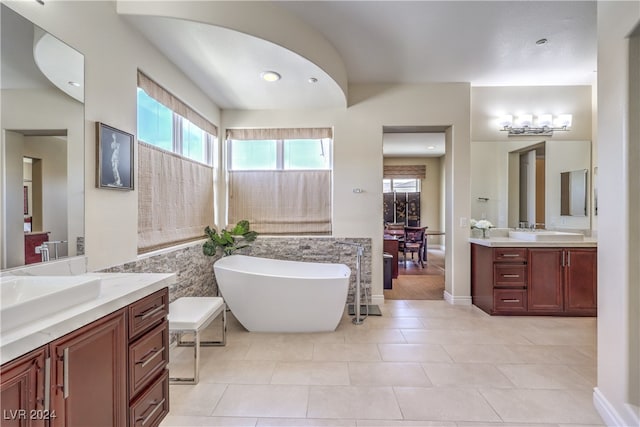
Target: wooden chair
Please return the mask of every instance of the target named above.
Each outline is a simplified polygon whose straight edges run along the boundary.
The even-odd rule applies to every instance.
[[[413,260],[413,254],[418,253],[418,260],[424,269],[424,265],[423,256],[425,244],[425,231],[427,227],[410,227],[408,226],[404,228],[405,233],[403,249],[403,259],[405,267],[406,265],[406,253],[410,251],[412,260]]]

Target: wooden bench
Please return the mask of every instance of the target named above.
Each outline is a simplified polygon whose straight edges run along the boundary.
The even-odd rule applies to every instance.
[[[199,380],[199,370],[200,346],[222,346],[226,345],[226,305],[222,297],[182,297],[169,304],[169,332],[177,333],[178,346],[190,346],[194,347],[194,375],[192,378],[174,377],[169,378],[171,384],[197,384]],[[222,313],[222,339],[219,341],[200,341],[200,332],[208,326],[208,325]],[[182,335],[185,333],[190,333],[194,336],[193,341],[182,341]]]

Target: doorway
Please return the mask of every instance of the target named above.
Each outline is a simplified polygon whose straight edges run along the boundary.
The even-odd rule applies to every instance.
[[[445,280],[445,247],[444,243],[445,195],[445,133],[441,130],[428,127],[385,127],[383,129],[383,187],[385,251],[392,253],[393,257],[391,263],[396,264],[393,278],[385,284],[384,295],[385,299],[410,300],[444,300]],[[403,226],[425,228],[424,249],[416,251],[403,250],[405,236],[403,232]]]

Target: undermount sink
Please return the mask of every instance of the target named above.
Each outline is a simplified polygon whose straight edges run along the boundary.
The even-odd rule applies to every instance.
[[[100,294],[100,277],[84,276],[16,276],[0,277],[0,329],[3,333],[16,328],[87,301],[94,299]]]
[[[529,241],[583,241],[585,236],[581,233],[566,232],[547,230],[525,231],[515,231],[509,230],[509,237],[511,238]]]

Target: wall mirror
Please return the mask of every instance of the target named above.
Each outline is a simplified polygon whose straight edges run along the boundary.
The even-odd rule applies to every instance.
[[[570,171],[560,173],[561,202],[560,200],[561,215],[566,216],[574,216],[583,217],[587,215],[587,199],[588,195],[587,174],[587,169]]]
[[[0,12],[1,22],[1,103],[0,180],[0,268],[5,269],[71,256],[81,255],[84,251],[84,61],[83,55],[23,17],[2,3]]]
[[[561,184],[560,176],[561,172],[588,170],[591,166],[591,142],[584,140],[550,140],[542,141],[510,139],[506,141],[479,141],[471,143],[471,218],[488,218],[495,226],[514,228],[519,227],[520,223],[537,224],[536,228],[577,230],[586,232],[591,229],[590,203],[589,198],[591,184],[587,179],[585,202],[587,206],[586,216],[571,216],[561,213]]]

